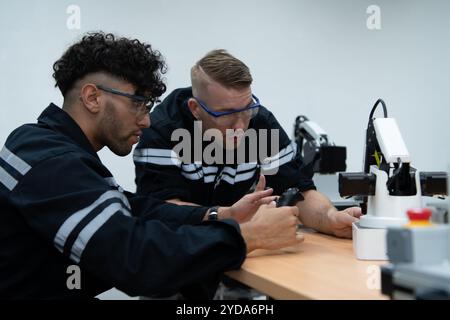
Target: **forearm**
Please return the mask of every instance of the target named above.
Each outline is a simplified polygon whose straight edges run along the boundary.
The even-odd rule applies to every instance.
[[[229,207],[219,207],[218,212],[218,218],[219,220],[231,218],[231,215],[229,211]],[[179,199],[168,199],[170,200],[166,200],[166,202],[178,205],[195,206],[200,206],[199,204],[188,202],[183,201]],[[208,214],[210,211],[209,209],[205,214],[203,220],[207,220],[208,218]]]
[[[170,199],[165,201],[171,203],[178,205],[182,205],[195,206],[200,206],[199,204],[188,202],[183,201],[179,199]]]
[[[297,203],[296,207],[297,206],[299,210],[299,218],[302,224],[306,226],[314,229],[324,233],[331,234],[333,233],[330,223],[330,218],[333,213],[337,212],[337,210],[332,204],[328,198],[323,195],[319,192],[314,190],[310,190],[303,193],[304,200]]]
[[[174,230],[159,221],[154,220],[143,223],[120,214],[116,214],[110,219],[115,219],[114,223],[110,223],[99,230],[89,242],[81,258],[82,268],[97,276],[111,286],[117,286],[130,295],[149,295],[167,292],[175,292],[184,286],[199,283],[205,279],[223,272],[239,268],[245,256],[245,246],[236,226],[232,224],[222,223],[194,226],[182,226]],[[149,277],[149,270],[157,276]]]

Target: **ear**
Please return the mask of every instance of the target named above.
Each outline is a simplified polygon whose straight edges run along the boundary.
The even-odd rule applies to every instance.
[[[195,100],[196,99],[190,98],[187,103],[190,110],[192,114],[197,120],[201,120],[200,117],[200,108]]]
[[[100,96],[98,88],[93,84],[86,84],[81,88],[80,95],[80,99],[82,100],[83,104],[89,112],[94,113],[98,113],[100,110]]]

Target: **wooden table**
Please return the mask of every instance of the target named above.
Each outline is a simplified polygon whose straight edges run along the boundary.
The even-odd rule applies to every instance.
[[[384,261],[363,261],[357,260],[353,252],[352,240],[342,239],[318,233],[309,229],[301,229],[301,233],[305,235],[305,241],[298,246],[297,252],[266,251],[261,250],[253,252],[249,255],[240,270],[227,272],[228,276],[275,299],[370,299],[388,299],[380,292],[380,274],[379,266],[388,262]]]

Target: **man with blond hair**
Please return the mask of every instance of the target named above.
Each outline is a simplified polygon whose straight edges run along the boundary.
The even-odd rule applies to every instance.
[[[251,85],[253,80],[249,68],[242,62],[223,49],[210,51],[191,68],[191,81],[192,87],[176,89],[151,113],[152,127],[143,131],[143,135],[134,153],[137,190],[139,194],[151,194],[167,201],[178,204],[189,204],[213,206],[230,205],[251,190],[260,179],[278,195],[292,187],[299,188],[305,200],[297,202],[300,222],[321,232],[341,237],[351,238],[351,225],[361,214],[360,209],[355,207],[340,211],[333,206],[329,199],[316,190],[312,178],[312,173],[306,169],[294,143],[288,137],[272,113],[261,104],[259,99],[252,93]],[[182,127],[195,137],[195,130],[201,127],[203,134],[213,129],[221,135],[215,135],[216,151],[222,147],[225,160],[221,161],[220,157],[213,163],[195,157],[196,141],[192,142],[192,160],[175,152],[179,141],[174,141],[172,134]],[[256,133],[257,142],[247,143],[245,133],[251,130]],[[206,156],[210,141],[202,141],[200,156]],[[262,149],[272,151],[261,160]],[[262,135],[266,131],[278,133]],[[239,150],[246,156],[240,158]]]
[[[182,291],[184,298],[209,298],[215,292],[220,275],[226,271],[240,268],[248,252],[260,248],[273,249],[296,244],[303,240],[296,233],[297,207],[273,208],[271,190],[264,191],[260,183],[257,191],[244,197],[230,206],[214,209],[207,206],[178,206],[153,198],[151,194],[142,197],[123,191],[96,153],[105,146],[120,157],[129,154],[144,129],[150,126],[149,112],[155,101],[167,90],[161,76],[165,71],[165,63],[161,54],[148,44],[135,39],[121,38],[99,32],[88,34],[71,46],[53,66],[55,81],[64,98],[62,109],[51,103],[39,117],[37,123],[20,126],[10,134],[0,152],[0,299],[89,299],[115,286],[129,295],[168,296]]]
[[[302,224],[322,232],[340,237],[351,238],[351,224],[361,216],[360,208],[353,207],[339,212],[326,197],[316,190],[312,178],[312,174],[304,165],[295,143],[291,141],[272,113],[261,104],[257,96],[253,94],[251,86],[253,79],[249,69],[244,63],[226,51],[221,49],[209,52],[191,68],[191,87],[176,89],[151,113],[152,127],[143,131],[143,135],[134,153],[136,172],[137,193],[143,195],[151,194],[163,200],[180,205],[227,206],[254,189],[255,185],[271,187],[278,196],[290,187],[297,187],[301,192],[305,201],[299,201],[295,204],[299,210],[299,219]],[[233,290],[228,290],[228,298],[249,298],[251,294],[232,294]]]

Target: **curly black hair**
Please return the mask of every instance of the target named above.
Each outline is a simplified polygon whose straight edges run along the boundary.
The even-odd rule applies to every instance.
[[[142,43],[138,39],[119,38],[110,33],[106,34],[102,32],[92,32],[86,34],[81,40],[68,48],[61,58],[54,63],[53,68],[54,71],[53,76],[56,82],[55,87],[59,88],[63,96],[70,90],[76,81],[91,73],[100,72],[105,72],[124,80],[136,86],[136,92],[140,94],[149,93],[155,99],[163,94],[166,90],[166,86],[163,82],[162,75],[167,71],[167,67],[160,52],[152,49],[150,44]]]

